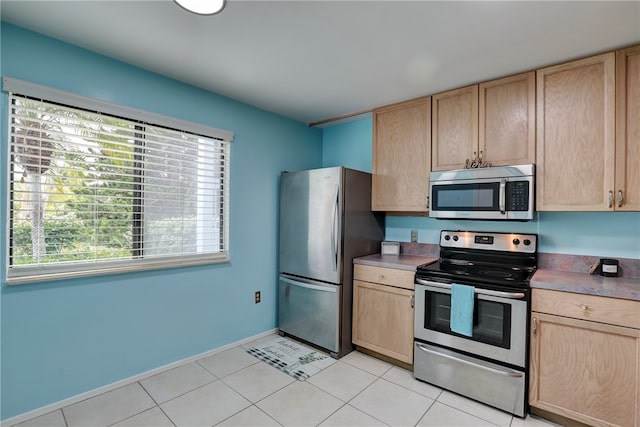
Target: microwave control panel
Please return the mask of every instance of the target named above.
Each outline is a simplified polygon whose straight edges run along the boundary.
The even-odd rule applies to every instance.
[[[509,211],[529,211],[529,181],[511,181],[506,183],[506,209]]]

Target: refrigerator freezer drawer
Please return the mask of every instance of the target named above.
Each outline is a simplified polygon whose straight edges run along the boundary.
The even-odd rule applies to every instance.
[[[341,286],[322,283],[307,279],[296,278],[280,275],[279,280],[279,327],[281,331],[326,349],[333,353],[339,353],[341,292]]]

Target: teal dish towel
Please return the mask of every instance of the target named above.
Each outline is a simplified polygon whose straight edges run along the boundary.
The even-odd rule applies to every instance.
[[[474,297],[475,293],[475,288],[471,286],[456,284],[452,284],[450,321],[450,328],[452,332],[471,337],[473,332]]]

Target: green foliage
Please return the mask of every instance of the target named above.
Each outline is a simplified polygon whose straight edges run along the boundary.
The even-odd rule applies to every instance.
[[[37,190],[49,193],[43,221],[40,225],[45,239],[46,253],[36,253],[32,240],[32,217],[37,213],[26,214],[34,199],[32,191],[18,176],[14,177],[14,198],[12,214],[12,265],[29,264],[36,260],[40,262],[58,262],[131,256],[133,244],[134,196],[134,183],[130,174],[134,166],[134,153],[136,145],[130,140],[135,128],[119,119],[106,116],[99,118],[92,113],[51,105],[47,105],[31,100],[20,100],[15,104],[20,115],[14,123],[18,149],[25,144],[40,144],[38,140],[22,138],[41,122],[55,139],[48,139],[50,151],[37,151],[42,155],[48,155],[47,164],[51,163],[51,168],[40,174],[39,186]],[[18,156],[18,163],[25,170],[32,173],[24,159]],[[16,199],[28,195],[30,199]],[[19,169],[13,173],[21,174]],[[83,142],[78,144],[79,137]]]
[[[140,255],[141,250],[148,256],[170,254],[197,253],[205,243],[211,246],[212,242],[198,242],[198,212],[200,204],[198,175],[199,161],[193,158],[198,155],[198,148],[193,142],[184,144],[160,130],[121,119],[32,100],[21,100],[14,104],[16,111],[24,111],[12,124],[14,151],[23,147],[12,166],[12,242],[11,265],[103,259],[124,258]],[[35,157],[25,155],[35,150],[47,169],[28,164],[27,160]],[[47,142],[46,151],[41,144],[45,138]],[[32,135],[38,130],[39,139]]]
[[[119,258],[131,256],[130,246],[125,242],[118,242],[118,233],[109,236],[109,240],[100,245],[95,245],[93,233],[85,227],[82,221],[74,220],[55,219],[45,221],[44,228],[47,232],[45,239],[47,255],[39,261],[44,262],[77,261],[95,259]],[[22,265],[32,263],[31,225],[27,222],[22,222],[13,227],[13,265]]]

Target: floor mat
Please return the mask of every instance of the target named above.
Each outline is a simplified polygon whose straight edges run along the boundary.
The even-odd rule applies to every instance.
[[[325,368],[336,362],[336,360],[325,354],[313,349],[304,346],[291,340],[280,337],[259,345],[248,348],[246,351],[257,358],[284,372],[298,380],[303,381]]]

